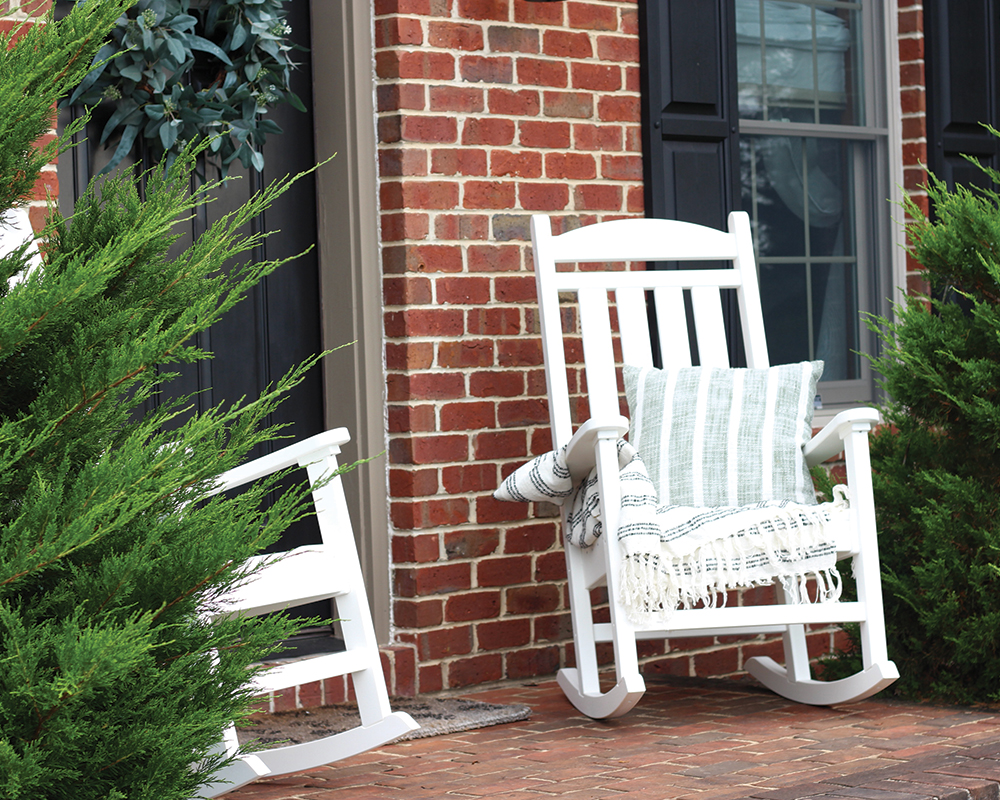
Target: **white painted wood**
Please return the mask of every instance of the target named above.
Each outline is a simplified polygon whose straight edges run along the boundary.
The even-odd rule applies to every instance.
[[[595,466],[594,451],[598,437],[605,431],[609,431],[616,440],[626,434],[629,428],[628,419],[617,413],[605,419],[594,417],[584,422],[569,441],[566,453],[566,462],[574,481],[583,480]]]
[[[557,291],[573,291],[583,288],[614,290],[623,287],[636,287],[646,289],[665,287],[689,288],[695,285],[713,286],[736,289],[742,285],[742,272],[734,269],[707,269],[705,270],[674,270],[625,272],[619,271],[595,272],[556,272],[551,278],[551,283]]]
[[[881,661],[846,678],[834,681],[794,680],[789,678],[786,669],[767,657],[755,657],[748,660],[745,666],[748,672],[772,691],[796,702],[813,705],[837,705],[859,701],[870,697],[893,683],[900,677],[893,661]]]
[[[237,614],[256,615],[324,599],[335,599],[346,651],[283,662],[260,673],[255,680],[255,690],[262,694],[332,677],[351,675],[362,721],[360,727],[305,744],[273,748],[250,755],[239,753],[234,730],[225,730],[220,748],[236,759],[217,773],[213,782],[198,791],[206,797],[216,797],[264,775],[274,776],[304,770],[331,763],[387,742],[419,727],[408,714],[391,710],[373,623],[341,478],[337,475],[339,447],[350,440],[347,431],[342,428],[325,432],[237,468],[222,476],[217,491],[232,489],[291,466],[305,466],[312,489],[312,499],[323,543],[298,548],[276,556],[259,556],[252,563],[262,568],[222,600],[212,612],[216,616]]]
[[[606,290],[586,288],[579,291],[579,310],[582,329],[588,333],[583,338],[589,408],[591,416],[598,419],[605,419],[619,415],[619,406],[609,309],[608,296]]]
[[[789,624],[782,633],[783,652],[785,657],[786,673],[793,682],[798,683],[810,681],[812,677],[811,673],[805,628],[805,624]],[[775,587],[781,603],[791,604],[795,602],[789,593],[780,584]],[[841,623],[845,620],[837,620]]]
[[[552,246],[551,222],[548,217],[537,215],[531,218],[531,225],[540,328],[542,336],[543,355],[546,366],[547,393],[550,400],[550,414],[553,443],[557,449],[567,442],[572,434],[572,428],[566,372],[566,367],[560,310],[558,277]]]
[[[617,318],[623,353],[623,363],[639,366],[653,366],[650,332],[647,317],[645,292],[641,288],[633,287],[620,288],[616,293]]]
[[[276,748],[245,756],[217,773],[215,782],[199,790],[205,796],[214,797],[245,785],[261,777],[273,777],[312,769],[319,765],[342,760],[382,745],[415,729],[412,720],[406,713],[395,712],[371,726],[355,728],[318,740]]]
[[[370,666],[370,659],[366,653],[355,650],[345,650],[277,664],[262,672],[254,681],[255,691],[261,694],[289,690],[293,687],[335,676],[339,676],[362,672]]]
[[[14,208],[0,214],[0,258],[9,255],[27,243],[27,267],[24,272],[16,274],[8,279],[8,287],[12,288],[25,280],[29,274],[42,267],[42,261],[41,254],[29,216],[28,208]]]
[[[660,352],[664,368],[680,368],[692,366],[690,345],[683,290],[679,287],[658,287],[653,292],[659,338]]]
[[[758,282],[757,270],[754,258],[752,234],[748,214],[735,212],[729,215],[729,228],[736,240],[738,253],[733,265],[740,275],[737,294],[744,340],[744,347],[747,366],[753,368],[766,368],[770,366],[767,351],[767,347]]]
[[[607,692],[585,692],[580,690],[580,676],[577,668],[564,668],[557,673],[557,682],[573,705],[582,713],[594,719],[608,719],[622,716],[632,709],[641,698],[645,691],[645,683],[639,675],[620,680]]]
[[[841,622],[859,622],[868,616],[869,610],[862,602],[843,602],[839,603],[810,603],[790,605],[781,604],[736,606],[677,610],[670,622],[670,631],[701,630],[713,630],[715,635],[736,635],[739,628],[739,633],[757,634],[757,628],[775,625],[803,624],[826,625]],[[647,626],[638,626],[639,629],[656,630],[658,626],[651,624]]]
[[[840,412],[813,437],[803,449],[808,466],[815,466],[840,454],[844,450],[843,440],[860,424],[862,430],[875,428],[879,420],[879,413],[873,408],[855,408]]]
[[[691,365],[683,292],[690,292],[700,363],[727,366],[730,358],[724,331],[720,289],[736,289],[747,364],[758,369],[769,366],[749,220],[741,211],[730,215],[728,232],[673,221],[636,219],[599,223],[553,237],[548,217],[531,218],[553,439],[557,448],[570,441],[572,429],[560,317],[560,295],[577,296],[592,416],[571,439],[571,471],[577,478],[597,469],[605,534],[589,552],[570,547],[566,552],[577,667],[560,671],[557,681],[576,708],[597,719],[625,714],[639,699],[645,688],[638,667],[636,640],[656,637],[753,635],[760,632],[783,633],[787,665],[781,668],[769,659],[751,659],[747,668],[775,692],[804,703],[831,704],[867,697],[899,676],[886,651],[867,434],[879,418],[871,408],[842,412],[804,449],[808,462],[815,465],[844,450],[847,465],[852,527],[838,535],[838,554],[853,558],[860,599],[855,602],[750,606],[677,610],[668,628],[633,625],[626,616],[617,592],[621,555],[616,538],[620,501],[615,440],[621,432],[612,340],[616,334],[609,325],[607,293],[615,290],[623,355],[628,363],[650,364],[651,352],[646,324],[644,292],[653,291],[661,351],[668,367]],[[842,681],[828,683],[811,680],[803,626],[859,621],[864,652],[864,671]],[[730,261],[733,268],[648,271],[595,270],[557,271],[557,264],[626,261]],[[615,684],[608,692],[600,692],[596,644],[611,641],[615,652]],[[611,622],[594,623],[589,590],[598,585],[608,585]]]
[[[558,262],[590,263],[632,261],[685,261],[734,259],[737,254],[736,240],[731,233],[706,228],[691,223],[659,219],[623,219],[579,228],[560,235]]]
[[[722,308],[722,302],[719,289],[715,287],[696,286],[691,289],[691,297],[697,336],[699,358],[702,366],[719,367],[727,368],[730,366],[729,351],[727,343]]]
[[[260,778],[269,776],[271,772],[261,759],[255,755],[248,754],[216,772],[214,780],[210,783],[202,785],[198,790],[197,796],[214,797],[224,794],[246,785]]]
[[[339,554],[324,546],[306,546],[290,551],[286,555],[254,557],[249,564],[259,570],[242,585],[222,600],[218,614],[223,615],[243,614],[248,616],[268,613],[311,602],[332,598],[350,591],[351,586],[338,572]]]

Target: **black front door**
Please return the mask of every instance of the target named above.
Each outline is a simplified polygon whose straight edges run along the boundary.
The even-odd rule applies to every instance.
[[[316,232],[315,180],[309,175],[299,181],[252,223],[257,230],[272,232],[253,256],[258,260],[283,259],[311,248],[310,252],[285,265],[255,287],[245,299],[201,337],[200,345],[214,354],[214,358],[180,368],[181,376],[165,387],[165,397],[194,395],[199,410],[256,396],[294,366],[322,348]],[[300,65],[293,75],[293,89],[310,111],[302,113],[285,104],[269,112],[284,132],[270,137],[264,149],[265,167],[262,175],[233,162],[230,174],[234,177],[204,209],[204,213],[190,221],[184,238],[197,237],[206,227],[247,200],[252,193],[272,179],[308,169],[314,164],[310,47],[309,0],[290,0],[288,18],[294,41],[305,48],[296,58]],[[322,377],[318,367],[292,392],[269,420],[273,424],[292,423],[286,432],[291,438],[265,444],[253,455],[261,455],[324,430]],[[87,141],[60,158],[59,173],[63,214],[70,214],[73,200],[108,161],[112,152],[97,145],[108,111],[99,108],[88,128]],[[305,519],[287,532],[279,549],[320,541],[315,519]]]

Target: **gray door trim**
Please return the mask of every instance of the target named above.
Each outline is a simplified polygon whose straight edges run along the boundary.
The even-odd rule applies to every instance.
[[[313,81],[316,153],[319,160],[335,152],[338,156],[319,170],[317,182],[318,235],[324,347],[330,348],[348,342],[357,342],[327,358],[323,368],[327,427],[348,426],[354,446],[345,450],[344,459],[375,457],[386,449],[385,385],[383,355],[382,298],[378,227],[376,136],[373,79],[373,12],[370,0],[312,0]],[[383,456],[345,476],[346,488],[378,639],[382,644],[389,640],[391,603],[386,461]]]

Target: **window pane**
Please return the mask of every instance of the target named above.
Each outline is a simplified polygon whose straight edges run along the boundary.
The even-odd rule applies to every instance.
[[[807,270],[804,264],[763,264],[759,266],[761,298],[769,358],[772,365],[794,363],[812,358],[808,337],[803,335],[809,327],[807,296]],[[828,378],[824,371],[823,378]]]
[[[742,205],[751,215],[760,270],[765,324],[772,364],[815,358],[827,361],[823,380],[853,380],[860,376],[859,358],[852,352],[859,347],[859,311],[855,209],[858,196],[854,183],[855,165],[866,145],[849,141],[811,137],[744,135],[740,138]]]
[[[860,3],[780,0],[736,0],[737,54],[740,118],[810,123],[864,125],[861,85],[863,81],[860,66],[861,40]]]
[[[824,360],[825,364],[823,380],[846,380],[858,378],[860,370],[859,342],[857,338],[859,321],[855,264],[815,264],[811,267],[812,327],[813,357]]]
[[[848,140],[826,139],[812,137],[744,135],[740,139],[742,199],[743,208],[751,213],[756,227],[756,241],[759,257],[796,257],[851,256],[855,254],[853,215],[854,188],[852,166],[856,145]]]

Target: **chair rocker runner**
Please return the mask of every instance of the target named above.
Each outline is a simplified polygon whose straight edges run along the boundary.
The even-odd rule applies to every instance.
[[[274,666],[258,676],[256,688],[261,694],[331,677],[351,675],[361,718],[361,726],[310,742],[279,747],[244,755],[216,774],[214,782],[200,788],[200,794],[214,798],[257,779],[307,770],[355,755],[388,742],[420,727],[406,712],[392,712],[341,478],[336,477],[311,491],[323,544],[298,547],[264,567],[223,602],[221,614],[258,615],[324,599],[334,599],[346,650]],[[218,491],[226,491],[295,465],[306,468],[310,483],[315,487],[318,481],[336,470],[340,447],[351,439],[346,428],[330,430],[229,471],[222,476]],[[238,750],[235,727],[229,727],[220,746],[229,755]],[[256,557],[273,560],[273,555]]]
[[[735,289],[748,368],[769,368],[749,220],[744,212],[733,212],[728,233],[688,223],[655,219],[627,219],[596,224],[554,236],[548,216],[532,217],[532,240],[554,450],[568,446],[564,457],[575,482],[582,480],[596,468],[603,533],[592,548],[565,545],[577,667],[559,671],[557,681],[575,707],[592,718],[620,717],[636,704],[646,689],[638,665],[636,640],[672,637],[783,633],[785,667],[768,657],[749,658],[745,669],[774,692],[801,703],[836,705],[869,697],[899,677],[887,656],[867,434],[878,419],[876,410],[864,408],[841,412],[801,449],[807,466],[817,465],[844,451],[846,458],[850,520],[836,536],[836,559],[852,558],[858,596],[856,601],[800,602],[779,584],[779,602],[770,605],[684,608],[671,612],[668,623],[630,619],[621,598],[623,547],[616,535],[622,512],[617,442],[629,429],[629,420],[621,416],[608,293],[614,293],[623,364],[641,368],[653,367],[646,292],[652,295],[665,370],[692,366],[685,296],[692,307],[698,357],[702,367],[731,367],[723,319],[723,289]],[[804,626],[859,622],[864,669],[849,678],[827,682],[811,678]],[[559,299],[576,295],[583,349],[590,416],[574,434]],[[728,262],[727,268],[632,271],[614,270],[557,271],[557,264],[643,262]],[[603,692],[598,675],[597,644],[614,643],[615,684]],[[594,623],[590,589],[608,585],[610,623]],[[564,504],[562,518],[565,536],[570,509]]]

